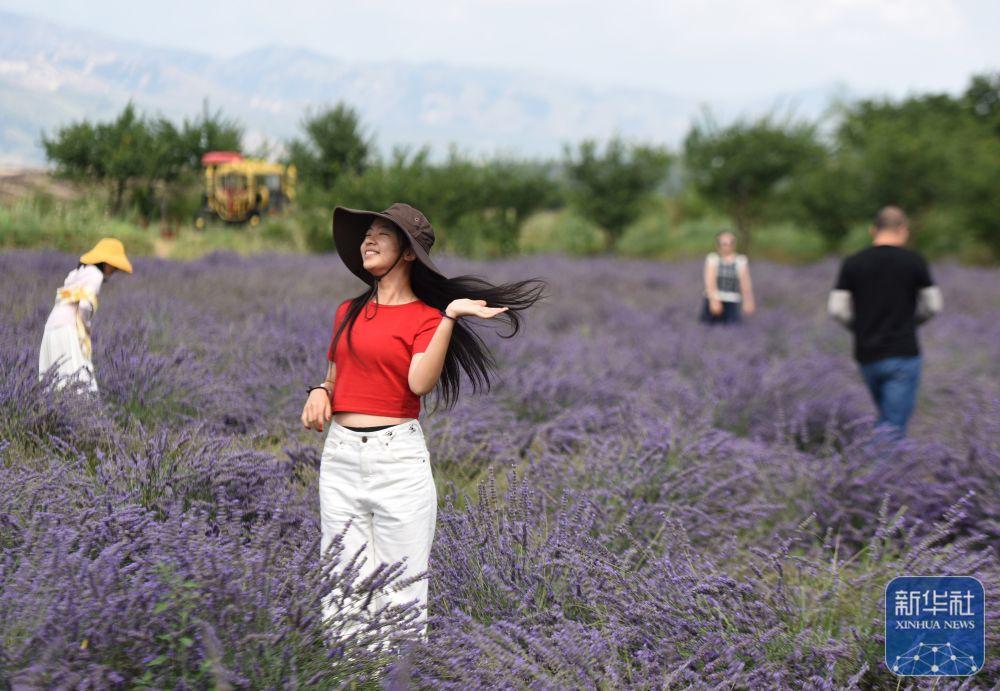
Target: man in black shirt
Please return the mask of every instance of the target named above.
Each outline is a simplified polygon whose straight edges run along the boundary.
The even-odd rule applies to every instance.
[[[854,356],[879,411],[879,424],[889,426],[893,437],[902,438],[914,407],[921,369],[921,359],[916,333],[917,325],[929,319],[942,309],[941,291],[934,285],[928,265],[921,255],[904,247],[909,237],[908,220],[903,211],[894,205],[879,210],[871,231],[873,245],[845,259],[841,266],[836,286],[829,296],[828,313],[854,333]]]

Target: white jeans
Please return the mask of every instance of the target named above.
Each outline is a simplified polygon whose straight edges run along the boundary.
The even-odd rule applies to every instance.
[[[340,558],[345,564],[361,549],[363,561],[360,577],[369,576],[380,563],[390,564],[406,557],[404,579],[425,573],[435,530],[437,497],[429,456],[420,424],[415,420],[370,433],[352,431],[331,420],[321,459],[319,486],[322,537],[321,548],[325,554],[335,537],[352,521],[344,537],[344,551]],[[392,588],[368,605],[371,612],[386,604],[401,604],[416,600],[420,608],[420,621],[424,622],[422,632],[426,638],[428,579],[424,577],[404,588]],[[325,604],[324,616],[333,616],[332,603]]]

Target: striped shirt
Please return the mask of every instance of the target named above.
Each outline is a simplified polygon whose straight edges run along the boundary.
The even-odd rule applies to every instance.
[[[716,284],[718,299],[723,302],[742,302],[742,297],[739,276],[739,271],[747,267],[748,263],[746,256],[741,254],[728,261],[723,261],[718,253],[712,252],[706,256],[706,267],[714,267],[716,271]]]

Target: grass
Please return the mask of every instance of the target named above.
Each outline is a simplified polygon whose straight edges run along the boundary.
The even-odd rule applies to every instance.
[[[714,248],[715,234],[723,230],[732,230],[734,226],[729,217],[706,211],[695,213],[685,212],[677,201],[660,197],[649,204],[644,214],[626,229],[614,246],[618,253],[627,256],[673,260],[701,258]],[[821,260],[829,251],[823,239],[813,231],[786,222],[761,224],[752,230],[752,246],[748,249],[744,247],[739,251],[747,251],[752,257],[787,263],[806,263]]]
[[[269,220],[256,227],[240,226],[211,225],[200,231],[191,226],[184,226],[168,236],[158,238],[155,243],[157,256],[181,260],[194,259],[215,251],[233,252],[243,255],[280,252],[303,253],[308,251],[308,246],[299,226],[292,220]]]
[[[312,215],[267,219],[257,227],[213,224],[202,230],[195,229],[193,223],[169,226],[145,225],[135,216],[112,217],[107,212],[103,201],[93,196],[67,203],[56,202],[42,194],[19,199],[10,205],[0,205],[0,250],[19,249],[45,249],[81,254],[103,237],[112,236],[121,240],[130,256],[154,256],[180,260],[193,259],[215,251],[227,251],[245,255],[275,252],[309,252],[311,239],[306,228],[306,222],[314,220]]]
[[[43,195],[18,200],[9,206],[0,206],[0,249],[47,249],[71,252],[84,252],[101,238],[110,235],[120,238],[132,255],[153,254],[153,233],[126,219],[113,218],[105,213],[103,203],[91,198],[67,204],[56,203]]]
[[[200,231],[191,223],[145,224],[136,215],[110,216],[103,197],[95,192],[70,201],[60,201],[42,192],[0,206],[0,250],[17,248],[83,252],[104,236],[121,238],[130,255],[189,260],[217,251],[248,255],[285,252],[302,253],[333,250],[327,209],[302,207],[285,216],[264,219],[260,226],[212,224]],[[699,259],[712,250],[716,233],[734,227],[730,218],[705,209],[685,210],[683,201],[661,197],[648,202],[642,215],[617,238],[569,209],[541,211],[525,219],[514,244],[519,252],[582,255],[602,254],[609,251],[624,256],[670,260]],[[869,244],[867,227],[860,223],[833,249],[817,233],[789,222],[767,222],[753,228],[751,248],[740,248],[754,258],[798,265],[818,261],[832,253],[851,253]],[[915,232],[915,245],[933,258],[951,257],[963,263],[989,264],[993,257],[984,246],[941,225]],[[447,228],[440,228],[443,245],[476,247],[478,243],[449,241]]]

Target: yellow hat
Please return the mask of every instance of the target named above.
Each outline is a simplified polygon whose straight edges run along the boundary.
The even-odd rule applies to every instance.
[[[91,250],[80,257],[80,262],[86,264],[95,264],[103,262],[128,273],[132,273],[132,266],[126,255],[122,242],[113,238],[103,238]]]

